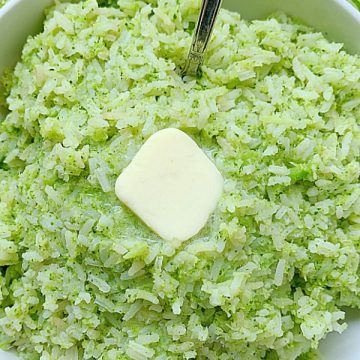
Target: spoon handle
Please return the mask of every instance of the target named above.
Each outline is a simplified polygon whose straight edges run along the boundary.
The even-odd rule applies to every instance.
[[[202,65],[205,51],[209,42],[222,1],[223,0],[203,0],[202,3],[201,10],[199,18],[193,38],[192,43],[185,67],[183,71],[184,75],[192,76],[196,76],[200,66]]]

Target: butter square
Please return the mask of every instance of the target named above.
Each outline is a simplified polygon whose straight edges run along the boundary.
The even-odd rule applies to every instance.
[[[223,188],[223,180],[222,176],[216,167],[194,141],[185,133],[177,129],[169,128],[160,131],[151,136],[140,149],[131,162],[118,177],[115,188],[116,195],[126,205],[163,239],[179,243],[187,240],[197,234],[205,225],[211,213],[215,210]]]

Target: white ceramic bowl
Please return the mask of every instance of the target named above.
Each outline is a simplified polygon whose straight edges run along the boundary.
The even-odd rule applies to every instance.
[[[301,20],[322,32],[331,40],[344,43],[347,51],[360,54],[360,13],[356,10],[345,0],[224,0],[224,7],[240,12],[245,19],[259,19],[279,10],[283,11]],[[40,31],[43,18],[43,10],[53,2],[53,0],[10,0],[0,11],[0,74],[7,67],[14,65],[19,58],[24,43],[27,36]],[[325,360],[360,360],[360,311],[348,311],[346,316],[350,326],[342,335],[336,334],[331,334],[321,343],[321,351]],[[13,354],[0,351],[0,360],[17,360]]]

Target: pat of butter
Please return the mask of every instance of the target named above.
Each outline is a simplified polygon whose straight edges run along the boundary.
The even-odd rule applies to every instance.
[[[198,233],[205,225],[211,213],[215,210],[223,188],[223,180],[222,176],[216,167],[192,139],[185,133],[177,129],[169,128],[157,132],[148,139],[135,156],[130,164],[117,179],[115,189],[117,197],[124,203],[163,239],[176,242],[181,242],[187,240]]]

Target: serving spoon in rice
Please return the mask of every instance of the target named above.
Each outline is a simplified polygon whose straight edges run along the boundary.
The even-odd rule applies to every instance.
[[[220,7],[221,7],[222,0],[203,0],[202,3],[199,19],[196,28],[193,38],[192,43],[185,66],[183,70],[183,76],[196,76],[202,64],[204,59],[204,55],[212,33]]]

